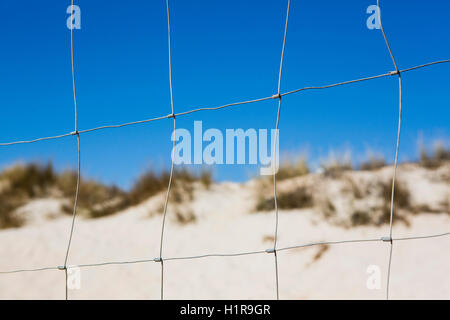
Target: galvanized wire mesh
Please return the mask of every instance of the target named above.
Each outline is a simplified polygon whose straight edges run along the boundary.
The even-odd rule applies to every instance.
[[[21,144],[27,144],[50,140],[60,139],[72,136],[76,137],[77,151],[77,182],[71,227],[63,266],[58,266],[0,271],[2,275],[29,272],[36,272],[50,270],[63,270],[65,274],[65,298],[68,299],[67,271],[71,268],[88,268],[112,265],[134,264],[156,262],[161,264],[161,299],[164,299],[164,261],[202,259],[212,257],[236,257],[260,254],[273,254],[275,261],[275,297],[279,300],[279,281],[277,252],[320,245],[333,245],[353,243],[376,242],[386,242],[390,244],[388,269],[386,287],[386,299],[389,299],[389,287],[391,275],[391,266],[393,251],[393,245],[395,241],[408,241],[444,237],[449,236],[450,232],[444,233],[394,238],[392,232],[395,210],[394,206],[396,174],[397,173],[401,126],[402,96],[402,74],[416,70],[450,62],[450,59],[431,62],[399,70],[381,21],[380,10],[378,11],[381,29],[384,40],[394,66],[395,70],[377,75],[325,85],[304,87],[286,92],[281,92],[281,83],[284,57],[288,28],[289,12],[292,0],[287,0],[287,6],[279,72],[277,93],[264,97],[235,102],[213,107],[202,107],[179,113],[175,113],[173,99],[171,51],[170,14],[169,0],[166,0],[168,37],[169,86],[170,90],[171,113],[163,116],[126,123],[107,125],[78,131],[77,102],[75,72],[73,26],[70,31],[70,46],[75,126],[73,131],[53,136],[37,138],[29,140],[0,143],[0,146],[11,146]],[[174,178],[174,163],[172,158],[169,182],[163,209],[163,217],[161,232],[159,256],[151,259],[100,262],[91,264],[67,265],[76,220],[78,197],[81,177],[80,136],[96,131],[143,124],[166,119],[173,119],[174,132],[176,128],[176,118],[198,112],[205,111],[212,111],[251,104],[272,99],[278,100],[278,109],[275,129],[279,129],[280,116],[282,97],[310,90],[319,90],[337,87],[390,76],[398,76],[399,82],[399,107],[397,137],[395,147],[395,156],[393,170],[390,206],[390,214],[389,235],[381,238],[340,240],[315,242],[286,247],[277,248],[278,228],[278,216],[276,172],[273,173],[273,187],[275,211],[275,226],[273,247],[266,250],[261,250],[245,252],[225,253],[211,253],[195,256],[173,257],[163,257],[164,231],[171,188]],[[276,152],[273,152],[273,163],[276,163]],[[273,150],[276,150],[277,137],[275,143]],[[74,1],[70,0],[73,9]],[[379,0],[376,1],[379,9]]]

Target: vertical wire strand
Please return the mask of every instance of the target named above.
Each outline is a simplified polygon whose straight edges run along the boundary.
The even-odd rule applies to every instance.
[[[170,174],[167,192],[166,194],[164,206],[162,226],[161,228],[160,249],[160,255],[159,257],[161,265],[161,300],[163,300],[164,288],[164,265],[162,256],[163,252],[163,245],[165,225],[167,213],[168,204],[169,200],[173,177],[174,167],[173,154],[172,152],[172,157]],[[176,120],[174,116],[174,134],[176,131]],[[175,140],[176,142],[175,136],[173,140],[172,150],[174,150],[175,146]]]
[[[396,71],[393,75],[397,74],[399,79],[399,111],[397,137],[395,157],[393,172],[392,187],[390,206],[390,218],[389,233],[390,247],[386,295],[387,300],[389,297],[389,287],[393,247],[393,241],[392,234],[394,211],[394,204],[396,173],[398,165],[398,159],[401,129],[402,107],[402,78],[385,33],[381,21],[381,15],[379,10],[379,18],[382,33]],[[71,134],[77,136],[78,163],[77,176],[77,181],[70,234],[64,263],[64,267],[56,267],[65,271],[65,289],[66,301],[68,298],[68,288],[67,284],[68,276],[68,272],[67,263],[73,235],[75,222],[81,177],[80,144],[80,138],[77,123],[77,104],[75,80],[74,55],[73,26],[73,20],[72,18],[70,23],[71,29],[71,56],[72,76],[75,123],[75,131]],[[165,201],[164,210],[163,221],[161,233],[160,254],[161,270],[161,300],[163,297],[164,264],[162,258],[164,228],[173,175],[174,169],[174,162],[172,157],[171,169],[168,188]],[[290,0],[288,0],[288,5],[281,58],[280,68],[278,82],[278,94],[277,98],[279,99],[276,125],[275,142],[274,150],[276,150],[277,140],[277,133],[279,124],[281,105],[281,97],[280,93],[282,69],[286,37],[289,12]],[[174,111],[172,85],[171,56],[169,4],[166,0],[168,24],[169,62],[169,72],[171,107],[172,113],[168,118],[173,117],[174,133],[176,129],[176,121]],[[274,187],[274,199],[276,211],[276,219],[274,245],[274,249],[276,277],[277,299],[279,298],[278,289],[278,272],[277,253],[278,215],[276,180],[276,171],[273,175]],[[407,240],[425,238],[425,237],[413,237],[409,238],[398,238],[394,240]],[[402,72],[412,70],[421,66],[403,70]],[[72,16],[73,14],[73,0],[71,0]],[[172,150],[174,149],[175,143],[174,139]],[[379,9],[379,0],[377,0],[377,5]],[[442,236],[440,235],[429,236],[431,237]],[[172,260],[175,258],[169,258],[166,260]],[[274,154],[276,161],[276,152]],[[20,270],[23,272],[28,270]]]
[[[399,82],[398,89],[399,87],[399,105],[398,124],[395,156],[393,172],[392,185],[391,197],[390,206],[390,222],[389,231],[390,247],[389,256],[387,277],[386,288],[386,300],[390,299],[389,298],[389,291],[391,271],[393,246],[392,235],[394,212],[394,208],[395,186],[398,163],[398,159],[400,140],[401,130],[402,108],[402,84],[401,73],[400,73],[395,59],[385,32],[383,26],[381,16],[381,11],[379,3],[379,0],[377,0],[378,15],[380,24],[381,31],[392,61],[395,68],[395,71],[398,76]]]
[[[64,268],[65,277],[65,281],[66,285],[65,286],[65,300],[68,300],[68,284],[67,286],[68,280],[68,272],[67,268]]]
[[[281,56],[280,66],[279,70],[278,85],[278,95],[280,95],[281,85],[281,79],[283,66],[284,54],[286,42],[287,33],[288,25],[289,14],[290,8],[290,0],[288,0],[287,10],[286,15],[285,25],[284,32],[282,49]]]
[[[377,0],[378,13],[380,25],[383,37],[390,55],[392,61],[397,72],[398,70],[397,64],[392,51],[388,40],[382,24],[381,13],[380,5],[379,4],[379,0]]]
[[[67,267],[67,263],[70,251],[73,236],[76,217],[78,200],[79,196],[80,181],[81,177],[81,165],[80,136],[78,132],[78,126],[76,89],[74,59],[73,23],[73,11],[74,7],[73,0],[71,0],[71,6],[70,39],[71,45],[70,49],[71,53],[72,83],[73,91],[74,109],[75,129],[74,134],[77,138],[77,179],[75,195],[73,211],[72,219],[69,237],[63,268],[65,272],[65,299],[68,300],[68,286],[67,282],[68,278]]]
[[[171,109],[173,115],[174,113],[173,92],[172,79],[172,73],[171,52],[171,36],[170,19],[169,0],[166,0],[167,21],[168,33],[168,56],[169,76],[170,95],[171,103]]]
[[[173,152],[175,148],[176,134],[176,118],[174,112],[173,96],[172,77],[171,54],[171,42],[170,19],[169,0],[166,0],[167,19],[168,31],[168,46],[169,78],[170,94],[171,104],[171,108],[173,120],[174,133],[172,149],[171,158],[171,165],[169,181],[164,206],[163,217],[162,222],[160,244],[160,252],[159,261],[161,264],[161,278],[160,295],[160,299],[163,300],[164,298],[164,264],[162,256],[163,252],[163,247],[164,233],[167,213],[167,209],[169,200],[173,177],[174,171],[174,156]]]
[[[397,133],[396,150],[394,164],[394,168],[392,184],[391,203],[390,202],[391,207],[390,216],[390,238],[392,238],[393,219],[394,207],[394,194],[395,188],[396,176],[398,161],[399,146],[400,140],[401,129],[402,107],[402,79],[400,73],[398,76],[399,82],[398,83],[399,91],[399,109],[398,126]]]
[[[77,120],[77,104],[76,91],[74,63],[74,51],[73,30],[73,17],[74,1],[72,0],[71,1],[71,29],[70,35],[71,39],[71,58],[72,78],[73,91],[74,103],[74,108],[75,128],[75,132],[77,132],[78,125]]]
[[[276,250],[277,246],[278,232],[279,216],[277,200],[277,189],[276,180],[277,162],[276,155],[279,123],[281,107],[281,98],[279,98],[277,115],[275,135],[274,147],[273,151],[274,157],[272,168],[273,168],[273,186],[275,213],[275,221],[274,242],[274,246],[273,250],[274,254],[275,272],[276,290],[276,297],[279,301],[279,286],[278,263],[278,259]]]
[[[392,184],[392,188],[390,208],[390,224],[389,231],[390,245],[390,249],[388,265],[388,270],[386,288],[386,300],[390,299],[389,298],[389,291],[391,270],[392,260],[393,242],[392,238],[393,230],[394,206],[395,188],[396,176],[398,164],[398,158],[399,148],[401,129],[402,105],[402,82],[400,72],[399,75],[399,109],[398,124],[397,137],[395,158],[394,165]]]
[[[386,300],[389,300],[389,289],[390,283],[391,267],[392,261],[393,245],[393,241],[391,241],[390,244],[389,256],[388,263],[387,279],[386,284]]]
[[[273,248],[274,256],[275,270],[276,292],[276,297],[279,301],[279,284],[278,263],[278,259],[276,250],[277,246],[278,230],[278,219],[279,221],[278,212],[277,196],[276,173],[278,168],[276,155],[278,135],[279,124],[281,107],[281,81],[283,65],[285,47],[286,43],[288,23],[290,7],[290,0],[288,0],[284,32],[282,50],[281,55],[279,72],[277,93],[278,99],[278,106],[276,123],[274,144],[273,155],[274,155],[273,160],[272,169],[273,167],[273,186],[275,213],[275,220],[274,243],[274,250]]]
[[[76,134],[77,140],[77,181],[75,195],[73,212],[71,226],[68,243],[64,262],[64,268],[66,275],[66,300],[68,299],[67,276],[67,263],[70,251],[73,236],[74,230],[77,211],[77,207],[79,195],[80,182],[81,178],[81,161],[80,153],[81,155],[80,148],[80,138],[79,134]]]

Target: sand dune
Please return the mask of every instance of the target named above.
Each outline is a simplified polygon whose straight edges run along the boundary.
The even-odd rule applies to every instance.
[[[195,188],[193,200],[179,205],[169,205],[163,257],[180,257],[214,253],[234,253],[265,250],[272,247],[275,222],[274,211],[255,212],[257,182],[251,181],[245,184],[226,183],[214,184],[208,189],[199,186]],[[371,242],[319,245],[278,252],[279,263],[280,299],[384,299],[389,251],[389,243],[380,241]],[[273,254],[261,253],[235,257],[211,257],[189,260],[165,261],[165,299],[275,299],[275,271]],[[95,263],[152,259],[159,256],[159,246],[162,216],[156,213],[164,196],[160,194],[139,205],[107,217],[96,219],[77,219],[69,260],[71,266]],[[51,213],[58,207],[50,198],[27,204],[27,210],[34,213],[33,218],[23,228],[0,230],[0,271],[20,269],[61,266],[64,261],[71,221],[70,216]],[[438,238],[394,242],[390,294],[392,299],[450,299],[450,256],[450,235]],[[69,299],[160,299],[160,264],[155,261],[132,264],[89,267],[81,268],[81,288],[69,291]],[[323,241],[362,239],[378,239],[389,234],[389,225],[347,227],[323,217],[316,208],[280,210],[278,248]],[[0,274],[0,299],[65,299],[64,271],[58,270],[10,274]],[[404,169],[402,178],[412,191],[412,202],[425,203],[430,207],[449,196],[448,179],[443,183],[430,178],[434,173],[412,167]],[[450,231],[450,214],[444,211],[434,212],[419,212],[407,215],[409,224],[401,222],[394,224],[393,238],[444,233]],[[367,281],[370,275],[367,270],[372,265],[379,266],[381,273],[381,288],[368,290]],[[181,225],[175,218],[177,207],[189,208],[196,216],[195,222]],[[302,184],[293,180],[280,184],[281,191],[291,184]],[[388,175],[390,167],[368,175]],[[354,173],[362,178],[365,173]],[[317,179],[310,176],[301,179]]]

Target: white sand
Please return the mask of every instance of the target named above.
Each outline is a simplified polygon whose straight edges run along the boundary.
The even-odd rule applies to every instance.
[[[285,299],[384,299],[389,249],[389,243],[379,241],[373,242],[329,245],[326,251],[322,245],[279,252],[280,298]],[[175,222],[173,206],[169,208],[164,244],[164,258],[214,253],[234,253],[267,249],[272,246],[275,218],[274,212],[247,213],[254,205],[251,183],[244,185],[227,183],[213,186],[209,191],[198,189],[195,194],[195,201],[190,205],[199,219],[194,223],[182,226]],[[193,260],[165,261],[165,299],[275,299],[274,254],[264,253],[238,257],[212,257]],[[157,197],[139,206],[109,217],[93,220],[77,219],[68,265],[158,258],[162,215],[150,215],[151,208],[157,207],[161,199]],[[450,236],[440,238],[394,242],[390,291],[392,299],[450,299]],[[27,268],[53,267],[63,265],[71,220],[68,216],[43,222],[39,220],[22,228],[0,231],[0,271]],[[81,289],[69,291],[69,299],[160,299],[160,264],[155,262],[136,264],[81,268]],[[338,227],[322,221],[312,209],[311,210],[280,211],[278,248],[318,241],[328,241],[378,238],[388,235],[388,226],[347,228]],[[65,291],[64,272],[56,270],[13,274],[0,274],[0,299],[63,299]],[[410,218],[411,225],[395,224],[393,233],[395,237],[444,233],[450,231],[450,215],[444,214],[419,214]],[[366,271],[369,265],[378,265],[381,271],[381,288],[369,290],[366,285],[369,275]],[[320,250],[325,250],[319,259],[313,259]]]

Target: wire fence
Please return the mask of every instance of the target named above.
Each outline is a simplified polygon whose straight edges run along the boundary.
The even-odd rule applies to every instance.
[[[276,299],[280,299],[279,288],[279,280],[277,252],[320,245],[333,245],[353,243],[376,242],[387,242],[390,246],[385,298],[389,300],[389,292],[393,251],[393,245],[395,241],[408,241],[444,237],[449,236],[450,232],[434,234],[394,238],[392,230],[395,210],[394,205],[396,176],[397,172],[401,130],[402,102],[402,74],[408,72],[450,62],[450,59],[431,62],[403,69],[399,69],[381,21],[380,8],[378,11],[378,16],[383,37],[395,70],[377,75],[320,86],[309,86],[285,92],[281,92],[281,83],[283,67],[283,61],[288,30],[289,13],[292,0],[287,0],[287,5],[279,71],[277,93],[265,97],[230,103],[214,107],[202,107],[179,113],[175,113],[173,99],[171,51],[170,7],[169,0],[166,0],[168,40],[168,63],[171,113],[158,117],[131,122],[102,126],[78,131],[77,102],[74,51],[73,21],[71,18],[70,46],[74,108],[74,131],[58,135],[38,138],[31,140],[16,141],[0,143],[0,146],[11,146],[65,138],[71,136],[76,137],[77,151],[77,180],[72,219],[66,253],[63,264],[58,266],[0,271],[2,275],[29,272],[36,272],[50,270],[61,270],[65,272],[65,299],[68,300],[68,270],[72,268],[83,268],[156,262],[161,264],[161,274],[160,297],[164,300],[164,261],[201,259],[212,257],[236,257],[261,254],[273,254],[275,265],[275,289]],[[277,248],[278,228],[278,214],[276,172],[273,173],[273,188],[275,211],[275,223],[273,247],[265,250],[229,253],[212,253],[194,256],[176,257],[163,257],[164,241],[164,232],[171,188],[174,178],[174,162],[172,157],[169,181],[164,204],[161,231],[159,256],[154,258],[138,260],[120,261],[111,261],[89,264],[67,265],[71,247],[76,218],[81,175],[81,156],[80,135],[90,133],[95,131],[137,125],[167,119],[173,119],[174,132],[176,133],[176,118],[198,112],[205,111],[212,111],[255,103],[273,99],[278,101],[278,105],[275,129],[278,134],[282,101],[283,96],[290,95],[309,90],[319,90],[337,87],[392,76],[398,76],[399,103],[397,137],[395,147],[395,156],[393,170],[390,206],[389,235],[380,238],[327,241],[315,242],[285,247]],[[273,150],[276,150],[277,136],[275,136]],[[276,152],[273,152],[273,163],[276,163]],[[75,1],[71,0],[71,9]],[[380,7],[379,0],[377,0],[377,6]],[[173,139],[174,148],[176,139]]]

